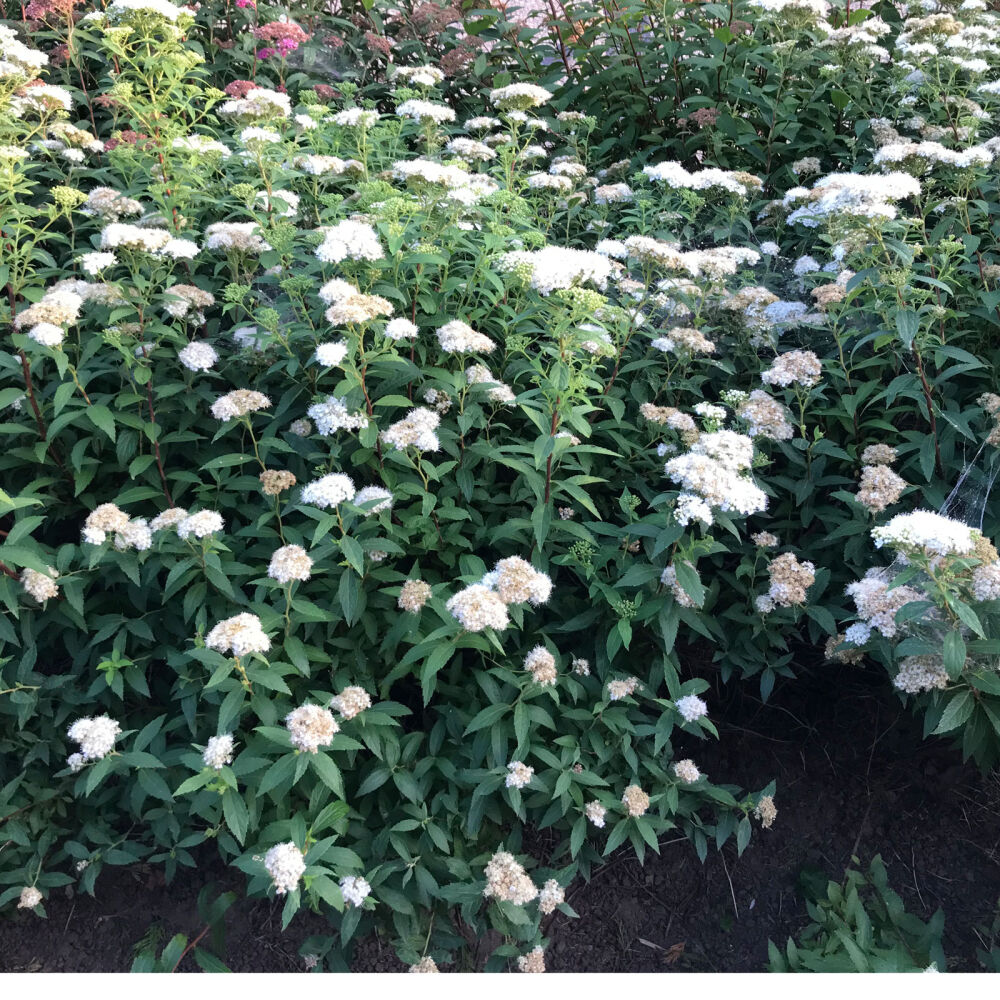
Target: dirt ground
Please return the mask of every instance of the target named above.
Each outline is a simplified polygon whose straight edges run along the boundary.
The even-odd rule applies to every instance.
[[[943,740],[922,741],[919,725],[901,708],[878,674],[819,666],[784,686],[765,706],[723,687],[711,701],[722,740],[680,747],[716,780],[757,788],[776,777],[778,818],[771,831],[758,831],[741,859],[731,847],[700,864],[689,842],[669,842],[641,868],[624,849],[587,884],[576,883],[566,895],[581,919],[556,918],[546,958],[549,971],[647,971],[756,972],[765,968],[768,938],[781,944],[808,922],[797,885],[802,875],[839,879],[853,853],[864,863],[879,852],[888,866],[890,882],[912,911],[926,920],[939,906],[945,913],[945,947],[950,971],[976,971],[977,929],[990,925],[1000,896],[1000,776],[982,776]],[[68,894],[47,901],[47,922],[20,915],[0,919],[0,972],[128,971],[139,939],[158,936],[161,948],[174,933],[196,934],[200,928],[196,901],[205,873],[185,874],[167,888],[156,871],[108,869],[98,883],[98,898]],[[280,903],[240,900],[227,913],[224,962],[236,972],[301,972],[300,946],[309,935],[330,933],[324,919],[307,914],[281,934]],[[403,971],[387,942],[370,937],[358,943],[351,967],[356,971]],[[216,870],[218,887],[240,889],[240,875]],[[181,969],[197,971],[189,957]]]

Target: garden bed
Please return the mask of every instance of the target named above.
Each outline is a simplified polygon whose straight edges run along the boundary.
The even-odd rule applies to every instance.
[[[740,858],[730,846],[700,865],[688,840],[666,841],[659,858],[650,854],[642,868],[626,848],[587,885],[577,879],[566,894],[580,920],[556,917],[547,951],[550,971],[636,972],[640,971],[755,972],[765,968],[768,938],[781,945],[808,922],[801,887],[840,877],[854,853],[864,864],[877,852],[886,860],[892,884],[912,912],[926,920],[939,907],[946,915],[944,942],[950,971],[978,971],[976,930],[990,924],[1000,890],[1000,782],[983,777],[944,741],[921,742],[919,727],[877,676],[815,667],[765,705],[748,698],[731,701],[720,718],[720,742],[699,749],[705,768],[750,785],[775,775],[779,815],[771,831],[762,832]],[[205,880],[214,873],[219,887],[240,890],[239,874],[225,871],[206,850],[203,870],[183,874],[169,887],[154,869],[108,869],[98,884],[96,897],[53,893],[45,923],[23,916],[0,923],[0,972],[113,972],[130,968],[135,946],[144,936],[163,945],[176,932],[194,936],[201,930],[195,901]],[[294,972],[303,969],[299,948],[306,937],[327,932],[326,918],[304,914],[282,935],[280,901],[241,899],[227,914],[224,962],[238,972]],[[355,947],[353,971],[404,971],[388,943],[369,936]],[[541,855],[550,842],[539,832],[530,847]],[[180,969],[198,971],[189,957]]]

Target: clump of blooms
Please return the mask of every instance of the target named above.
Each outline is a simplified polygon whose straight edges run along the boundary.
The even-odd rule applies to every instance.
[[[339,884],[340,890],[346,905],[360,908],[371,891],[371,887],[367,880],[359,876],[349,875],[341,878]]]
[[[260,619],[251,613],[242,613],[217,623],[206,637],[205,642],[207,647],[222,653],[231,652],[234,657],[239,658],[250,654],[267,652],[270,648],[270,640],[264,632]]]
[[[393,497],[391,492],[383,487],[377,486],[368,486],[359,490],[353,501],[354,505],[360,507],[368,507],[367,514],[375,514],[392,509]]]
[[[211,406],[211,414],[220,421],[227,421],[249,415],[271,407],[271,400],[265,395],[255,390],[239,389],[230,392],[218,398]]]
[[[773,824],[777,815],[777,810],[772,796],[763,796],[754,810],[754,814],[761,824],[764,829],[769,829]]]
[[[441,972],[433,958],[429,956],[424,956],[419,962],[409,967],[408,972],[419,974],[432,974]]]
[[[584,808],[584,813],[587,819],[597,828],[603,828],[605,825],[606,809],[602,804],[595,800],[586,804]]]
[[[396,318],[387,322],[383,332],[391,340],[396,341],[417,339],[419,333],[419,328],[409,320],[402,318]]]
[[[184,367],[191,371],[197,372],[210,370],[218,361],[218,354],[211,346],[203,342],[191,342],[178,352],[178,358]]]
[[[353,482],[348,476],[341,474],[330,474],[304,486],[301,495],[302,502],[322,509],[333,508],[337,507],[341,502],[353,500],[356,495],[356,490]]]
[[[525,111],[548,102],[552,97],[552,93],[538,85],[526,83],[516,83],[491,90],[489,97],[490,103],[501,111]]]
[[[509,620],[506,603],[491,589],[481,584],[474,584],[463,589],[448,600],[446,607],[450,614],[456,618],[465,630],[471,632],[480,632],[489,627],[500,632],[509,625]]]
[[[876,547],[889,546],[907,555],[922,551],[940,556],[959,555],[969,555],[974,549],[977,532],[964,523],[927,510],[918,510],[911,513],[894,516],[886,525],[873,529],[872,534]]]
[[[751,437],[764,437],[779,441],[790,439],[794,433],[792,425],[788,422],[786,410],[778,401],[761,390],[753,390],[737,410],[737,416],[746,423]]]
[[[456,117],[454,110],[449,106],[420,99],[410,99],[397,106],[396,113],[401,117],[406,117],[422,123],[428,123],[441,124],[447,122],[455,121]]]
[[[316,358],[321,365],[332,368],[338,366],[342,363],[348,352],[348,348],[346,344],[342,342],[329,342],[320,344],[316,347]]]
[[[862,470],[857,497],[862,504],[874,513],[880,512],[898,501],[908,484],[887,465],[866,465]]]
[[[525,973],[545,973],[544,950],[541,946],[537,946],[524,956],[519,956],[517,960],[518,971]]]
[[[550,651],[540,645],[533,648],[526,656],[524,662],[524,669],[531,673],[533,681],[543,687],[554,686],[558,678],[555,658]]]
[[[218,108],[218,113],[232,117],[242,122],[273,121],[288,118],[291,113],[291,98],[286,94],[264,87],[251,87],[244,95],[225,102]]]
[[[867,446],[862,453],[861,458],[862,465],[892,465],[897,459],[897,454],[895,449],[888,445],[880,443]]]
[[[114,504],[108,503],[99,506],[86,517],[82,534],[83,540],[88,543],[98,545],[105,541],[108,533],[125,531],[129,522],[129,516]]]
[[[808,588],[815,582],[815,565],[808,561],[799,561],[793,553],[783,553],[771,561],[768,569],[770,584],[768,592],[758,597],[756,603],[757,608],[763,615],[778,607],[791,607],[806,604]]]
[[[469,386],[483,385],[487,387],[487,398],[492,402],[499,404],[506,404],[514,401],[515,397],[510,387],[496,379],[485,365],[478,364],[469,366],[466,370],[466,380]]]
[[[119,723],[106,715],[78,719],[69,728],[67,732],[68,738],[79,745],[79,753],[71,755],[67,762],[72,770],[77,770],[86,762],[102,759],[112,751],[116,740],[121,731]]]
[[[666,476],[682,486],[684,492],[679,495],[675,515],[680,524],[686,524],[695,519],[709,525],[713,522],[711,508],[716,507],[724,511],[734,511],[745,516],[766,509],[767,497],[748,475],[753,459],[753,445],[750,438],[730,431],[720,431],[699,436],[689,452],[671,459],[665,465]]]
[[[372,706],[371,697],[364,688],[357,686],[348,686],[330,701],[330,707],[347,720],[353,719],[362,712]]]
[[[278,496],[283,492],[295,485],[297,480],[295,474],[286,470],[266,469],[259,474],[263,494],[270,496]]]
[[[687,695],[680,698],[675,702],[675,706],[678,712],[686,722],[694,722],[707,715],[708,707],[706,703],[701,699],[694,695]]]
[[[48,572],[44,573],[28,568],[23,569],[20,577],[20,581],[25,591],[39,603],[43,604],[48,600],[58,597],[59,589],[55,582],[58,574],[54,567],[48,567]]]
[[[441,348],[450,353],[491,353],[497,345],[490,338],[475,331],[472,327],[460,320],[453,320],[436,330],[436,334]]]
[[[210,738],[203,752],[203,761],[206,767],[218,770],[232,762],[234,753],[234,739],[232,734],[222,734]]]
[[[860,646],[867,641],[869,632],[874,629],[887,638],[895,638],[900,627],[895,619],[899,610],[907,604],[923,600],[925,596],[918,590],[905,584],[890,588],[891,576],[885,569],[873,568],[868,570],[863,579],[850,584],[846,589],[846,594],[853,599],[860,622],[846,631],[848,640]]]
[[[929,655],[916,655],[903,658],[900,663],[899,670],[893,682],[895,687],[905,693],[913,695],[933,690],[944,690],[948,683],[948,675],[941,656]]]
[[[330,711],[317,705],[304,704],[287,715],[284,723],[289,731],[292,744],[298,750],[305,753],[316,754],[320,747],[329,746],[340,727]]]
[[[601,289],[605,288],[612,273],[612,265],[606,256],[592,251],[556,246],[548,246],[536,251],[512,251],[505,254],[498,261],[498,269],[502,272],[512,273],[543,295],[549,295],[554,291],[589,282]]]
[[[976,601],[988,601],[1000,599],[1000,562],[994,561],[975,567],[972,574],[972,592]]]
[[[761,380],[768,384],[784,387],[799,385],[809,389],[821,379],[822,367],[818,358],[812,351],[795,350],[778,356],[769,368],[761,374]]]
[[[644,167],[642,172],[652,180],[672,189],[698,191],[717,189],[723,190],[744,198],[752,191],[760,191],[763,185],[760,178],[748,173],[724,171],[717,168],[708,168],[689,173],[678,161],[666,161],[658,164]]]
[[[418,613],[430,598],[432,591],[431,585],[420,579],[410,579],[403,584],[397,602],[399,609],[412,613]]]
[[[176,530],[179,537],[186,540],[190,537],[201,539],[224,529],[224,520],[218,512],[207,510],[203,510],[185,516],[176,521]]]
[[[260,236],[258,224],[252,222],[248,223],[223,222],[209,225],[205,231],[205,248],[209,250],[220,250],[226,252],[234,252],[251,255],[258,255],[271,249],[270,245]]]
[[[407,416],[393,424],[379,435],[382,441],[389,446],[403,450],[412,447],[424,453],[440,450],[440,443],[436,430],[440,423],[440,417],[438,413],[423,407],[418,407],[411,410]]]
[[[573,656],[571,662],[571,669],[574,674],[578,676],[590,676],[590,664],[588,659]]]
[[[699,607],[698,603],[694,600],[680,584],[677,578],[677,574],[676,567],[671,563],[662,571],[660,579],[661,584],[669,587],[674,598],[681,607],[695,608]]]
[[[299,881],[306,868],[306,863],[303,854],[293,841],[272,846],[267,852],[264,859],[264,865],[272,880],[276,893],[281,896],[298,888]]]
[[[862,662],[865,656],[864,652],[849,645],[846,633],[839,633],[827,639],[824,649],[824,654],[827,660],[850,665],[856,665]]]
[[[692,784],[698,781],[701,776],[701,772],[692,760],[685,759],[674,763],[673,770],[675,775],[683,784]]]
[[[42,893],[36,888],[27,886],[22,888],[19,896],[18,909],[33,909],[41,903],[43,899]]]
[[[383,259],[384,252],[377,233],[370,224],[348,219],[344,220],[327,230],[323,241],[315,251],[317,258],[326,263],[338,263],[344,260],[366,260],[371,261]]]
[[[610,701],[617,701],[634,694],[640,684],[637,677],[632,676],[625,679],[618,679],[609,681],[607,685],[607,696]]]
[[[556,879],[549,879],[544,884],[539,895],[539,910],[543,915],[547,915],[555,911],[557,907],[565,902],[565,890]]]
[[[536,606],[546,603],[551,593],[552,583],[548,575],[536,569],[524,559],[514,556],[499,561],[492,572],[483,582],[494,587],[500,599],[506,604],[520,603],[527,601]]]
[[[622,802],[629,816],[636,817],[644,816],[650,805],[650,796],[638,785],[634,784],[628,786],[625,790],[622,796]]]
[[[521,905],[528,903],[539,895],[539,891],[523,867],[514,856],[505,851],[497,851],[486,866],[485,872],[487,883],[483,893],[485,897]]]
[[[508,772],[505,779],[505,783],[506,787],[519,789],[527,786],[530,782],[534,773],[534,769],[526,765],[520,761],[511,761],[507,766]]]
[[[349,412],[345,399],[330,395],[326,400],[312,405],[308,408],[307,413],[315,423],[317,432],[325,437],[342,430],[356,431],[368,426],[368,417],[360,411]]]
[[[312,566],[312,560],[301,546],[292,544],[284,546],[276,550],[272,556],[267,573],[269,577],[282,584],[286,584],[295,581],[304,581],[310,579]]]

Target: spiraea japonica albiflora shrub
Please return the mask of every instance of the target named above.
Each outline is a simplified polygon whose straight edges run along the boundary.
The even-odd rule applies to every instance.
[[[816,88],[813,59],[864,60],[823,153],[776,102],[763,156],[740,151],[698,160],[683,138],[623,160],[602,156],[597,118],[572,107],[572,66],[511,78],[509,51],[495,38],[493,86],[480,93],[433,65],[386,66],[374,102],[350,82],[333,87],[288,62],[312,42],[277,27],[245,80],[217,78],[239,55],[207,6],[196,15],[167,3],[117,0],[74,21],[64,58],[39,52],[24,33],[1,30],[0,226],[4,237],[3,480],[0,818],[4,824],[0,903],[41,913],[46,893],[71,880],[94,892],[108,863],[195,867],[208,844],[247,876],[247,892],[283,898],[286,922],[305,906],[331,915],[332,937],[314,947],[336,967],[344,946],[379,922],[406,964],[431,972],[492,928],[503,936],[487,967],[542,971],[547,926],[571,884],[620,847],[643,855],[676,829],[700,854],[776,822],[773,784],[744,793],[698,764],[698,738],[714,737],[712,680],[746,681],[765,696],[805,655],[821,670],[876,664],[937,731],[959,733],[967,753],[993,761],[1000,732],[991,526],[936,514],[969,458],[989,462],[984,414],[996,414],[990,341],[999,266],[988,238],[992,172],[990,14],[975,4],[906,18],[816,4],[736,5],[754,29],[742,44],[773,50],[790,88]],[[732,23],[732,11],[695,6],[678,24],[680,64],[705,58],[704,20]],[[553,831],[547,858],[524,849],[527,827]],[[819,32],[829,42],[808,50],[788,43]]]
[[[195,866],[206,842],[248,876],[248,892],[283,897],[286,923],[304,906],[332,914],[335,951],[379,920],[408,964],[453,961],[466,938],[492,926],[504,935],[490,965],[544,969],[544,929],[571,882],[624,843],[641,856],[675,828],[702,854],[733,836],[744,849],[772,787],[747,796],[698,768],[696,739],[714,736],[705,679],[686,669],[672,646],[686,587],[701,593],[685,561],[670,575],[669,554],[686,535],[646,426],[662,426],[651,386],[695,358],[678,330],[677,349],[652,346],[641,290],[675,265],[666,243],[643,235],[629,261],[563,243],[585,226],[574,193],[586,178],[574,128],[543,114],[550,93],[532,84],[498,87],[486,100],[491,124],[462,130],[430,81],[402,74],[398,106],[388,112],[257,85],[214,94],[188,36],[191,14],[167,4],[115,3],[78,21],[74,32],[115,70],[103,82],[117,138],[103,143],[81,118],[80,93],[41,81],[46,59],[12,34],[3,37],[7,76],[2,227],[8,244],[4,405],[11,447],[4,456],[4,724],[5,902],[43,912],[45,894],[71,879],[96,892],[103,866],[143,860],[166,870]],[[712,413],[684,425],[691,461],[716,469],[717,491],[685,467],[686,502],[739,523],[764,502],[750,475],[755,445]],[[716,285],[757,252],[726,247],[695,255]],[[551,858],[531,858],[521,847],[527,825],[556,831]]]

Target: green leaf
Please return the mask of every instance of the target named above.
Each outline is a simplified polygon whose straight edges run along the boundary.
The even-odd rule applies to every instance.
[[[496,704],[488,706],[480,711],[469,724],[464,732],[466,736],[481,729],[491,726],[498,721],[510,710],[510,706],[506,704]]]
[[[960,676],[965,666],[967,655],[966,645],[959,631],[952,631],[945,635],[943,643],[943,654],[944,666],[950,679],[955,680]]]
[[[239,793],[232,789],[227,789],[223,796],[223,812],[228,827],[238,842],[242,845],[245,839],[249,822],[249,813],[247,807]]]
[[[969,690],[965,689],[953,696],[947,705],[939,723],[933,732],[937,735],[949,732],[961,726],[971,715],[975,705],[975,701]]]
[[[105,433],[112,441],[116,441],[116,433],[114,417],[110,409],[105,405],[95,404],[87,407],[85,411],[89,419],[97,428]]]

